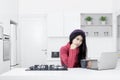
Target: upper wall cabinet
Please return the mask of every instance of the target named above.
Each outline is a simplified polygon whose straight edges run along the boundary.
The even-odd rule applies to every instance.
[[[2,24],[3,28],[3,32],[4,34],[8,34],[9,36],[10,32],[10,20],[12,20],[16,22],[18,22],[18,0],[0,0],[0,10],[1,8],[0,15],[0,23]]]
[[[117,36],[120,40],[120,15],[118,15],[117,18]]]
[[[91,14],[86,13],[88,14],[84,13],[82,14],[81,15],[81,29],[82,29],[86,32],[86,36],[93,37],[108,37],[112,36],[112,14],[110,13],[100,13],[98,14],[94,13],[96,14],[92,13],[94,14],[90,13]]]
[[[48,34],[48,37],[68,37],[71,32],[75,29],[81,28],[80,27],[80,14],[75,12],[55,12],[53,13],[49,13],[47,19]]]
[[[61,12],[51,12],[53,13],[48,13],[47,20],[47,25],[48,33],[48,37],[56,37],[57,36],[58,37],[63,36],[63,13]]]
[[[64,12],[64,21],[63,19],[64,25],[64,29],[63,27],[64,32],[64,36],[69,36],[71,32],[75,29],[79,29],[80,27],[80,14],[76,12]]]

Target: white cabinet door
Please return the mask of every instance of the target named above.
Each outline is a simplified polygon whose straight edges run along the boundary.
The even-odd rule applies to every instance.
[[[1,16],[0,14],[0,26],[4,27],[3,28],[3,33],[9,35],[10,33],[10,19],[8,15],[3,15]]]
[[[18,65],[17,64],[17,35],[16,37],[17,33],[17,26],[14,24],[10,24],[11,26],[10,25],[11,29],[10,31],[11,41],[10,39],[11,43],[11,51],[10,49],[11,53],[11,58],[10,59],[11,63],[11,67]]]
[[[21,61],[22,67],[28,67],[32,65],[39,64],[37,65],[42,64],[46,64],[46,60],[47,56],[46,51],[47,45],[47,41],[46,26],[46,18],[43,16],[36,18],[35,19],[33,15],[32,19],[31,17],[29,18],[30,17],[24,18],[22,18],[20,24],[21,29],[20,33],[21,37],[20,36],[21,42]]]
[[[54,37],[63,36],[63,13],[61,12],[50,12],[52,13],[48,13],[47,20],[47,25],[48,33],[48,37]]]
[[[80,13],[78,12],[64,12],[64,36],[69,36],[70,33],[75,29],[79,29],[80,27]]]
[[[48,37],[58,37],[63,36],[61,37],[65,36],[69,36],[70,33],[75,29],[79,29],[80,27],[80,13],[78,12],[63,12],[65,13],[61,12],[52,12],[54,13],[49,13],[47,19],[48,23],[47,21],[48,33]]]
[[[4,38],[3,37],[3,28],[1,24],[0,25],[0,39]]]
[[[3,65],[2,67],[3,59],[3,40],[0,39],[0,66],[1,64],[0,69],[0,75],[3,71],[2,69]]]

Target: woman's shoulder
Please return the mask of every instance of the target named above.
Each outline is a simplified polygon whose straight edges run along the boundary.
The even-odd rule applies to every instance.
[[[67,44],[61,47],[60,50],[69,50],[70,46],[70,44],[68,42]]]

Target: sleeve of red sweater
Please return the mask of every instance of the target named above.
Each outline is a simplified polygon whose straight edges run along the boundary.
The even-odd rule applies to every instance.
[[[69,49],[69,53],[68,62],[68,67],[70,68],[74,67],[76,62],[77,62],[78,58],[78,56],[77,49]]]
[[[64,65],[70,68],[74,67],[75,64],[77,60],[77,56],[78,54],[77,49],[69,49],[69,54],[67,51],[63,46],[60,50],[60,56],[62,65]]]
[[[60,50],[60,54],[61,62],[62,65],[68,67],[68,58],[67,49],[66,51],[64,47],[63,46]]]

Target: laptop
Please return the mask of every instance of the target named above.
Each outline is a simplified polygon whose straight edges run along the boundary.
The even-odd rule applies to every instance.
[[[86,61],[91,61],[91,66],[87,69],[100,70],[104,70],[111,69],[115,69],[117,64],[118,57],[117,54],[118,56],[117,52],[103,52],[100,57],[100,59],[96,60],[98,59],[91,59]]]

